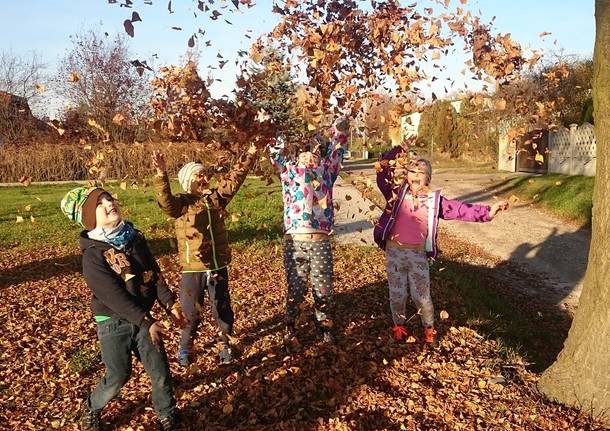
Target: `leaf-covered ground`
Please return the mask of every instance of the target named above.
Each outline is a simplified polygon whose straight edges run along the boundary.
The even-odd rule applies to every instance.
[[[341,335],[337,347],[322,346],[311,322],[311,300],[304,307],[301,324],[302,349],[297,353],[287,353],[281,344],[285,284],[282,270],[281,244],[237,246],[230,272],[232,297],[237,318],[235,340],[240,357],[234,365],[218,367],[214,333],[207,307],[197,346],[199,351],[197,363],[184,371],[175,364],[178,330],[174,327],[167,343],[179,406],[190,429],[253,429],[294,430],[389,429],[453,430],[490,429],[538,430],[603,429],[581,413],[544,400],[535,391],[536,374],[527,371],[518,356],[508,361],[497,343],[466,327],[459,310],[467,306],[437,271],[433,279],[433,293],[437,310],[449,310],[449,319],[438,322],[442,341],[436,350],[423,349],[418,343],[398,345],[391,340],[383,255],[376,250],[363,248],[337,248],[335,264],[336,328]],[[76,417],[83,398],[98,380],[103,370],[98,357],[95,327],[89,308],[89,296],[79,271],[79,258],[74,247],[55,247],[26,252],[0,251],[0,429],[76,429]],[[105,408],[103,418],[109,429],[154,429],[154,413],[151,408],[150,386],[140,364],[119,397]],[[172,285],[176,287],[179,276],[175,269],[175,254],[160,258]],[[419,329],[416,317],[411,322],[414,331]]]

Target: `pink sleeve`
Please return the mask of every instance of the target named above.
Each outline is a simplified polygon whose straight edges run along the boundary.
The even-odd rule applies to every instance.
[[[482,205],[465,203],[460,201],[447,199],[441,196],[440,201],[439,217],[446,220],[456,220],[474,222],[488,222],[492,220],[489,215],[490,207],[486,205]]]

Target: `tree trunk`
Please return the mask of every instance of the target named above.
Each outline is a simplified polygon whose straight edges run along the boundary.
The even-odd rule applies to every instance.
[[[610,424],[610,0],[595,0],[596,36],[594,55],[593,95],[597,156],[596,177],[593,200],[592,240],[589,252],[588,266],[578,309],[563,349],[555,363],[545,371],[538,384],[539,389],[547,396],[564,404],[577,407],[596,416],[601,416]]]

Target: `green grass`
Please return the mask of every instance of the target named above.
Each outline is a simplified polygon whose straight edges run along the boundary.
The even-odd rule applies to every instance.
[[[47,244],[56,245],[73,245],[82,228],[66,218],[59,209],[59,203],[65,193],[78,184],[64,184],[60,185],[40,185],[0,188],[0,247],[8,247],[33,248],[37,245]],[[281,236],[282,205],[279,183],[267,186],[257,179],[248,179],[228,207],[229,214],[236,214],[227,218],[227,224],[230,240],[236,243],[253,240],[275,240]],[[152,186],[139,185],[137,189],[130,188],[123,190],[116,184],[108,184],[104,187],[118,197],[124,218],[131,221],[150,238],[168,238],[173,236],[173,221],[169,221],[156,204]],[[172,182],[172,192],[177,193],[180,189],[177,182]],[[23,217],[23,222],[17,223],[17,216]]]
[[[531,202],[545,209],[562,218],[571,220],[584,225],[590,225],[592,213],[592,197],[595,177],[569,176],[557,174],[548,174],[542,176],[513,178],[507,182],[508,194],[514,194],[520,198]]]

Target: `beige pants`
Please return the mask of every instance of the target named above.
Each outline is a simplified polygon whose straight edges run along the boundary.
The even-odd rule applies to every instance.
[[[428,261],[425,251],[412,249],[389,246],[385,250],[386,260],[386,267],[388,279],[390,306],[394,325],[403,325],[407,319],[406,312],[406,304],[409,294],[414,302],[418,311],[421,315],[422,325],[427,326],[434,326],[434,309],[430,293],[430,278]]]

